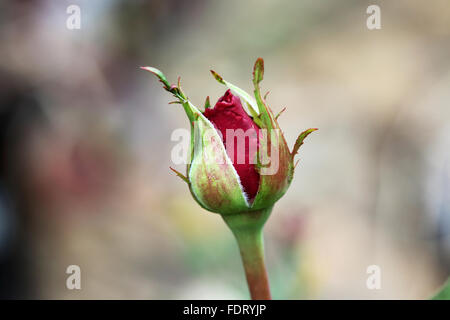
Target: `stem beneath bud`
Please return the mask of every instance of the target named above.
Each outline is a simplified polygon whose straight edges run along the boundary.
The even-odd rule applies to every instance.
[[[222,215],[223,219],[232,231],[238,243],[243,264],[251,297],[254,300],[270,300],[271,298],[269,283],[264,258],[263,227],[272,210],[272,206],[270,208],[257,211],[226,215]]]

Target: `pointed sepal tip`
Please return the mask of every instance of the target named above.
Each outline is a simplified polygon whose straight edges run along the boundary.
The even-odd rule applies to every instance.
[[[318,128],[311,128],[302,132],[298,137],[296,141],[293,149],[291,154],[293,158],[296,155],[300,147],[303,143],[304,139],[311,133],[318,130]]]

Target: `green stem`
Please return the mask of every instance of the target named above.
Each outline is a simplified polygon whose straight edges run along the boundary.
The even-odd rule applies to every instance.
[[[271,298],[269,283],[264,259],[263,226],[271,212],[272,208],[262,210],[222,216],[225,221],[232,231],[237,241],[239,248],[251,297],[254,300],[270,300]]]

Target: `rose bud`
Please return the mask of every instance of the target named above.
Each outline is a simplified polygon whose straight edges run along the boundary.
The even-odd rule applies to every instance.
[[[216,80],[228,88],[224,95],[219,99],[214,107],[210,106],[208,96],[203,113],[189,101],[181,90],[180,84],[171,85],[160,70],[150,67],[141,68],[155,74],[163,84],[165,90],[171,92],[184,109],[190,121],[191,127],[191,152],[186,176],[172,169],[187,183],[194,198],[204,209],[221,214],[227,224],[236,236],[241,252],[252,297],[256,299],[268,299],[270,295],[263,259],[262,228],[270,213],[275,202],[281,198],[287,190],[292,180],[294,171],[294,157],[306,136],[318,129],[308,129],[299,135],[291,153],[277,122],[279,114],[275,116],[261,95],[259,85],[263,78],[264,68],[263,60],[259,57],[255,64],[253,72],[254,97],[224,79],[215,72],[211,71]],[[249,112],[245,112],[244,105]]]
[[[163,84],[165,89],[173,94],[184,108],[191,124],[191,153],[186,176],[176,173],[187,182],[195,199],[204,209],[222,214],[228,214],[259,210],[271,207],[286,191],[291,183],[294,171],[294,156],[306,136],[317,129],[309,129],[300,134],[291,153],[278,124],[277,118],[266,104],[260,93],[259,84],[263,77],[264,68],[263,61],[260,57],[255,64],[253,75],[254,90],[255,98],[225,80],[215,72],[211,71],[216,80],[229,87],[224,96],[220,98],[213,109],[209,104],[209,97],[203,113],[187,99],[179,86],[169,84],[162,72],[152,67],[142,67],[157,76]],[[240,136],[236,133],[233,150],[228,149],[227,130],[239,130],[245,133],[251,132],[245,137],[245,141],[239,141]],[[239,151],[238,146],[242,142],[245,146],[243,158]],[[250,115],[243,108],[241,100],[247,105]],[[234,155],[232,160],[229,156],[230,152]],[[271,165],[277,170],[269,170]],[[240,156],[244,161],[238,161]]]

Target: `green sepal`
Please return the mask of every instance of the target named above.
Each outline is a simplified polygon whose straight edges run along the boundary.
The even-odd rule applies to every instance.
[[[294,157],[297,153],[300,147],[303,143],[304,139],[311,133],[319,129],[315,128],[310,128],[310,129],[303,131],[297,138],[292,151],[292,157]]]
[[[139,67],[142,69],[148,71],[152,73],[158,77],[160,82],[163,83],[164,87],[167,91],[171,91],[170,90],[171,85],[170,84],[167,80],[165,76],[159,69],[152,67],[146,66],[148,67]]]
[[[293,177],[293,168],[292,158],[284,136],[274,116],[272,111],[266,104],[261,95],[259,84],[263,79],[264,75],[264,62],[262,58],[258,58],[255,63],[253,70],[254,95],[259,109],[259,117],[262,123],[262,127],[268,131],[265,135],[260,135],[260,141],[256,168],[260,174],[260,184],[258,192],[252,205],[252,210],[258,210],[271,206],[283,196],[287,190]],[[270,166],[272,152],[279,155],[278,162],[278,170],[273,174],[264,174],[263,170],[267,170]],[[272,134],[277,139],[273,142]]]
[[[205,101],[204,108],[205,110],[210,108],[212,107],[210,103],[210,99],[209,96],[207,96]]]
[[[262,58],[258,58],[255,63],[253,73],[253,82],[256,87],[263,79],[264,73],[264,62]]]
[[[230,214],[249,210],[249,205],[244,192],[238,175],[233,165],[226,152],[223,142],[213,124],[200,113],[198,119],[194,126],[194,152],[189,169],[188,176],[191,191],[197,201],[205,208],[210,211],[222,214]]]
[[[259,84],[263,79],[264,73],[264,62],[262,58],[258,58],[255,63],[253,70],[253,74],[254,94],[259,112],[260,117],[262,121],[264,128],[271,129],[276,128],[277,126],[274,120],[274,117],[271,110],[266,105],[264,100],[261,95]]]
[[[180,79],[178,79],[178,86],[172,85],[170,84],[164,74],[160,70],[153,67],[141,67],[141,69],[148,71],[152,73],[157,76],[160,82],[163,83],[163,88],[167,91],[173,94],[173,96],[177,98],[179,102],[183,107],[190,121],[195,121],[195,114],[200,113],[199,109],[190,103],[184,94],[179,86],[180,82]]]
[[[278,119],[282,113],[286,110],[286,107],[284,107],[281,111],[280,110],[276,116],[275,115],[275,120],[279,120]]]
[[[293,174],[293,165],[291,156],[289,150],[282,133],[280,129],[268,129],[266,134],[261,134],[256,168],[260,174],[260,183],[258,192],[252,204],[252,210],[258,210],[271,206],[283,196],[289,187]],[[270,170],[270,166],[273,165],[272,161],[276,161],[275,158],[271,160],[271,153],[278,154],[278,167],[273,174],[264,170]],[[275,137],[276,141],[273,140]]]

